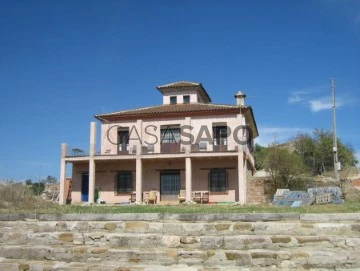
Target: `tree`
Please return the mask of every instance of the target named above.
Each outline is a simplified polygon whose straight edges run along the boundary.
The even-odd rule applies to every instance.
[[[54,177],[49,175],[48,177],[47,175],[47,177],[44,181],[45,184],[55,184],[59,181]]]
[[[301,134],[297,136],[294,140],[295,151],[300,155],[304,164],[310,168],[314,174],[318,173],[321,174],[324,169],[330,170],[333,169],[334,164],[333,161],[333,136],[332,132],[324,130],[315,129],[312,137],[308,134]],[[339,160],[343,166],[352,166],[356,161],[355,157],[354,152],[350,146],[346,146],[338,137],[337,143],[338,147],[338,154]]]
[[[255,166],[256,170],[264,169],[265,168],[265,164],[267,153],[267,148],[262,146],[258,144],[255,144],[254,153]]]
[[[278,146],[273,146],[268,148],[266,157],[265,162],[265,168],[270,174],[272,180],[276,188],[291,188],[291,182],[299,175],[304,172],[304,165],[301,158],[299,154],[291,151],[287,148],[283,148]]]

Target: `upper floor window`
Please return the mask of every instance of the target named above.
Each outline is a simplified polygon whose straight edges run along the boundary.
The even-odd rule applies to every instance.
[[[123,128],[119,130],[118,131],[118,144],[119,148],[118,151],[121,152],[127,152],[129,149],[129,129],[127,128]]]
[[[171,96],[170,99],[170,104],[177,104],[177,96]]]
[[[213,127],[214,146],[219,145],[226,146],[227,144],[227,126],[215,126],[216,127]]]
[[[183,98],[183,102],[184,104],[189,103],[190,103],[190,95],[184,95]]]
[[[171,125],[167,126],[161,126],[161,143],[179,143],[180,141],[181,134],[180,133],[180,126],[176,125],[176,126]]]

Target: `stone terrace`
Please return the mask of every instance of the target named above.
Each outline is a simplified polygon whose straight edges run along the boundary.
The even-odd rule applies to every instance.
[[[288,213],[284,214],[112,214],[64,215],[0,215],[0,270],[113,270],[176,271],[187,270],[191,271],[250,270],[322,270],[360,270],[360,214],[307,214]]]

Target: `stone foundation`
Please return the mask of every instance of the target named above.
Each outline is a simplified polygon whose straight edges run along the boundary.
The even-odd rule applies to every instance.
[[[360,214],[290,214],[211,214],[207,215],[187,214],[120,214],[70,215],[0,215],[0,270],[144,270],[148,271],[153,270],[205,270],[213,271],[228,270],[296,270],[321,269],[325,270],[346,269],[360,270],[360,255],[358,251],[360,244]]]

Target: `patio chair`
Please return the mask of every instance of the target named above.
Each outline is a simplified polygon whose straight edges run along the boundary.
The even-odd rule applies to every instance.
[[[194,192],[193,197],[193,201],[199,203],[201,203],[201,192]]]
[[[178,198],[178,199],[180,203],[185,201],[186,199],[186,190],[180,190],[180,192]]]
[[[155,191],[150,191],[149,196],[149,201],[148,199],[149,204],[151,203],[155,204],[157,200],[157,192]]]
[[[151,193],[147,192],[143,192],[143,203],[144,201],[147,205],[149,202],[149,194]]]
[[[202,202],[203,203],[208,203],[209,201],[209,192],[203,192],[202,195],[202,200],[201,198]]]
[[[131,195],[129,199],[131,203],[136,202],[136,193],[131,193]]]

